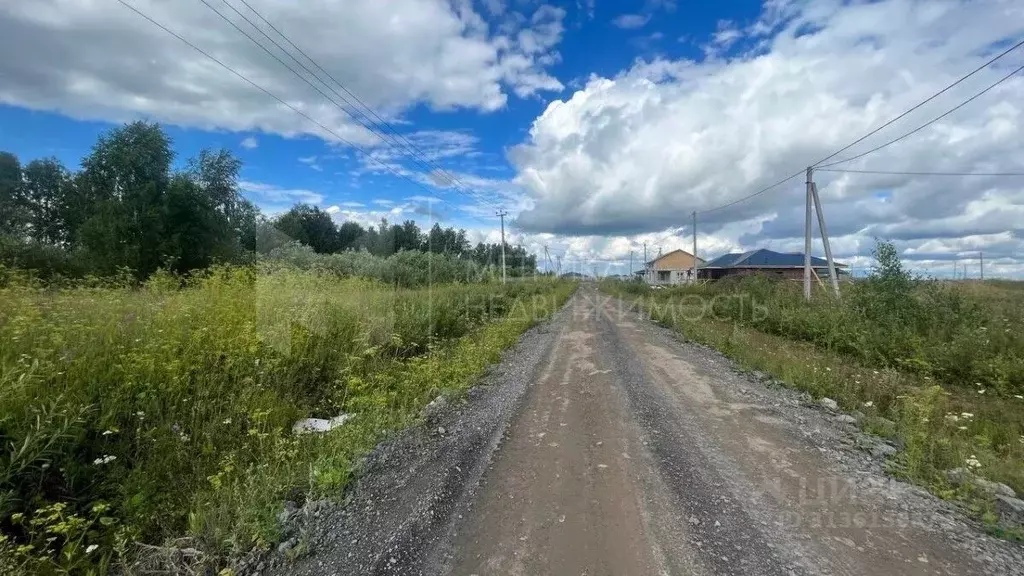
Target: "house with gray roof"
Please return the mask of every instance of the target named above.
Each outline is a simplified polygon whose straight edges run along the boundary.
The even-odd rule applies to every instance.
[[[703,279],[718,279],[730,276],[757,274],[762,274],[790,279],[803,279],[804,253],[781,253],[766,249],[758,249],[742,253],[731,253],[720,256],[699,267],[698,275]],[[828,267],[825,259],[812,256],[811,265],[815,274],[822,278],[828,278]],[[837,273],[841,278],[845,273],[846,265],[836,262]]]

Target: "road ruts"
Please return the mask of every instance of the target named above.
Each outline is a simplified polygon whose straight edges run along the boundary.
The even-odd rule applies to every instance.
[[[780,412],[769,391],[752,394],[721,358],[680,341],[586,284],[573,299],[544,364],[536,367],[535,377],[462,518],[454,519],[440,572],[467,575],[786,574],[910,575],[1023,573],[1021,566],[977,552],[931,518],[919,523],[887,491],[884,480],[844,469],[814,438],[814,427],[832,422],[802,422]]]

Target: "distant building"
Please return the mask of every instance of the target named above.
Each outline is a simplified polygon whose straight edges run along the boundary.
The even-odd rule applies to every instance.
[[[762,274],[791,279],[802,279],[804,272],[804,253],[781,253],[765,249],[758,249],[742,253],[731,253],[716,258],[699,268],[699,278],[704,279],[718,279],[730,276],[757,274]],[[811,256],[811,267],[822,280],[828,277],[828,268],[826,259]],[[836,262],[835,266],[840,277],[848,273],[844,270],[847,265]]]
[[[634,273],[649,284],[658,285],[667,285],[682,284],[694,281],[694,265],[695,259],[693,255],[681,249],[677,249],[646,263],[644,270]],[[695,258],[699,268],[704,265],[704,261],[699,258]]]

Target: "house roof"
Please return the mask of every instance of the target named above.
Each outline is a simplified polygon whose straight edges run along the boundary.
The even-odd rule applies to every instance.
[[[688,256],[693,256],[688,252],[681,249],[676,249],[669,252],[663,254],[645,263],[649,266],[652,266],[657,262],[671,255],[678,253],[684,254]],[[700,263],[701,267],[705,261],[699,257],[696,257],[697,261]]]
[[[804,253],[781,253],[766,249],[758,249],[742,253],[734,253],[726,254],[714,259],[701,268],[757,268],[766,267],[783,268],[802,267],[804,263]],[[826,259],[812,256],[811,261],[812,267],[827,267]],[[836,263],[836,267],[844,267],[844,264]]]

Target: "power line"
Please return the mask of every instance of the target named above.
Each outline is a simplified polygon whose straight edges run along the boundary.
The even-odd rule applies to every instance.
[[[367,112],[377,120],[379,124],[388,129],[390,133],[404,142],[407,148],[417,154],[427,162],[431,162],[425,153],[404,135],[396,130],[390,123],[379,115],[368,105],[346,87],[297,45],[286,35],[245,0],[240,0],[246,7],[298,52],[338,86],[343,91],[364,109],[360,110],[344,97],[341,98],[358,110],[368,120]],[[463,185],[456,176],[438,166],[439,170],[448,178],[458,184]]]
[[[449,182],[456,191],[467,195],[477,201],[492,207],[498,206],[488,199],[474,192],[454,175],[433,161],[418,147],[373,110],[370,106],[361,100],[245,0],[240,0],[250,11],[351,98],[352,100],[341,94],[322,78],[307,67],[297,58],[226,0],[221,0],[228,7],[307,72],[315,78],[336,96],[350,106],[353,110],[348,109],[333,101],[332,102],[365,128],[390,145],[403,148],[432,174],[439,173]],[[389,129],[391,134],[385,134],[375,125],[379,124]],[[366,121],[358,119],[353,111],[361,116]],[[377,119],[377,124],[370,119],[370,115]],[[199,0],[208,6],[205,0]],[[352,99],[359,105],[353,104]]]
[[[750,199],[775,188],[805,173],[805,169],[801,169],[801,170],[784,179],[761,189],[754,193],[731,202],[717,207],[697,212],[699,214],[705,214],[727,208]]]
[[[877,151],[890,145],[900,141],[918,132],[928,126],[938,121],[961,108],[989,91],[1012,77],[1022,70],[1024,70],[1024,65],[1022,65],[1000,79],[956,106],[916,128],[900,136],[855,156],[820,166],[825,168],[858,159]]]
[[[1024,176],[1024,172],[923,172],[901,171],[860,170],[848,169],[838,169],[822,168],[814,170],[820,172],[853,173],[866,174],[897,175],[932,176]]]
[[[307,78],[286,63],[278,56],[208,2],[208,0],[199,0],[208,8],[283,66],[347,115],[376,136],[388,143],[386,138],[371,127],[363,123],[348,110]],[[348,104],[348,101],[316,74],[296,58],[273,39],[226,1],[225,4],[303,69]],[[466,191],[456,188],[457,191],[466,195],[478,202],[490,204],[487,200]],[[434,172],[434,168],[430,164],[419,161],[419,167],[425,167],[428,173]],[[385,165],[381,160],[374,158],[378,163]],[[360,150],[365,155],[370,155],[366,151]]]
[[[849,144],[815,163],[813,167],[825,162],[854,146],[906,116],[966,80],[972,76],[1008,54],[1024,45],[1024,40],[1021,41],[1004,51],[947,86],[941,90],[875,129]]]
[[[811,166],[817,166],[845,151],[896,122],[974,75],[1005,56],[1024,45],[1024,39],[1015,44],[929,97],[875,129],[822,159]],[[1000,80],[949,111],[913,131],[862,154],[843,160],[824,165],[823,168],[835,165],[859,158],[892,144],[920,130],[960,108],[1011,77],[1024,68],[1021,67]],[[727,208],[755,197],[771,190],[805,173],[805,169],[801,170],[786,178],[739,199],[717,207],[697,212],[699,214],[705,214]]]
[[[273,93],[243,75],[191,42],[130,4],[125,0],[116,0],[121,4],[170,35],[182,42],[240,79],[261,91],[281,104],[333,136],[343,143],[356,150],[371,160],[379,164],[394,175],[406,180],[429,193],[434,192],[421,183],[405,174],[400,173],[387,164],[374,157],[359,146],[346,139],[330,128],[319,122]]]

